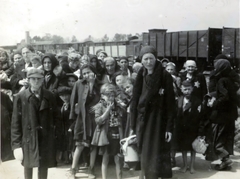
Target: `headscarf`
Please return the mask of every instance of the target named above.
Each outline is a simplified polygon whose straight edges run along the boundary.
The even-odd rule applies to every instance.
[[[147,53],[152,53],[155,57],[157,60],[157,53],[156,49],[152,46],[145,46],[141,49],[140,53],[139,57],[140,55],[140,59],[142,59],[143,55]]]
[[[51,65],[52,68],[51,71],[53,71],[53,70],[59,63],[54,54],[48,53],[44,55],[42,59],[42,66],[44,62],[45,57],[46,58],[49,58],[51,62],[52,67]]]
[[[220,59],[218,60],[214,63],[214,66],[215,70],[214,75],[215,77],[219,77],[222,76],[220,77],[226,76],[230,73],[231,69],[231,65],[229,61],[225,59]]]

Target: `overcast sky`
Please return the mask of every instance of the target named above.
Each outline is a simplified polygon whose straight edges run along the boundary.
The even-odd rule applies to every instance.
[[[0,0],[1,4],[0,9],[0,45],[14,45],[24,39],[25,35],[25,31],[30,31],[31,38],[36,35],[41,36],[47,33],[71,38],[74,34],[80,41],[91,35],[96,38],[100,38],[107,34],[112,38],[115,33],[133,33],[131,34],[146,32],[150,29],[157,28],[163,28],[169,31],[200,30],[208,29],[208,27],[216,28],[229,27],[240,27],[240,22],[239,18],[240,14],[240,0],[70,0]]]

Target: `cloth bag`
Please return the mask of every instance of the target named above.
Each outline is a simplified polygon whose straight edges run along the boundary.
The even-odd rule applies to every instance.
[[[192,145],[193,149],[196,153],[204,154],[206,152],[208,145],[205,141],[205,137],[198,137],[193,141]]]
[[[120,141],[121,149],[122,152],[124,156],[124,161],[127,162],[135,162],[139,161],[139,157],[138,153],[136,149],[136,145],[129,145],[129,141],[132,139],[136,138],[136,135],[131,135],[133,136],[129,136],[128,138],[125,138]]]

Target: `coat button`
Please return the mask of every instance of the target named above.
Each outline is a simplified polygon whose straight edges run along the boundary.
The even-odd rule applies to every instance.
[[[31,126],[29,124],[27,127],[28,130],[31,130]]]

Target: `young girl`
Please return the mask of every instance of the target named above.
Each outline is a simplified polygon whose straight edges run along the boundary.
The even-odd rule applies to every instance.
[[[82,152],[85,147],[90,147],[90,144],[95,127],[94,114],[89,112],[90,108],[98,103],[100,98],[98,87],[96,83],[96,75],[95,68],[91,65],[86,64],[81,67],[81,80],[78,80],[75,84],[72,91],[70,103],[71,107],[69,119],[76,119],[76,122],[74,130],[74,139],[76,142],[76,147],[73,158],[72,167],[70,173],[70,178],[75,178],[75,175],[79,158]],[[90,158],[90,167],[89,171],[91,174],[95,162],[96,152],[95,150],[92,150]],[[76,105],[79,110],[75,112]]]
[[[116,104],[115,99],[116,93],[115,95],[116,88],[114,85],[110,84],[104,84],[101,88],[101,99],[99,103],[94,107],[95,111],[95,119],[97,126],[95,130],[92,142],[92,145],[101,147],[100,148],[100,152],[103,156],[102,163],[102,178],[105,179],[107,178],[107,169],[109,160],[109,156],[114,156],[114,160],[116,165],[116,169],[117,179],[121,179],[122,178],[122,174],[121,172],[119,156],[118,155],[120,151],[120,145],[119,143],[123,136],[122,127],[122,115],[121,110]]]

